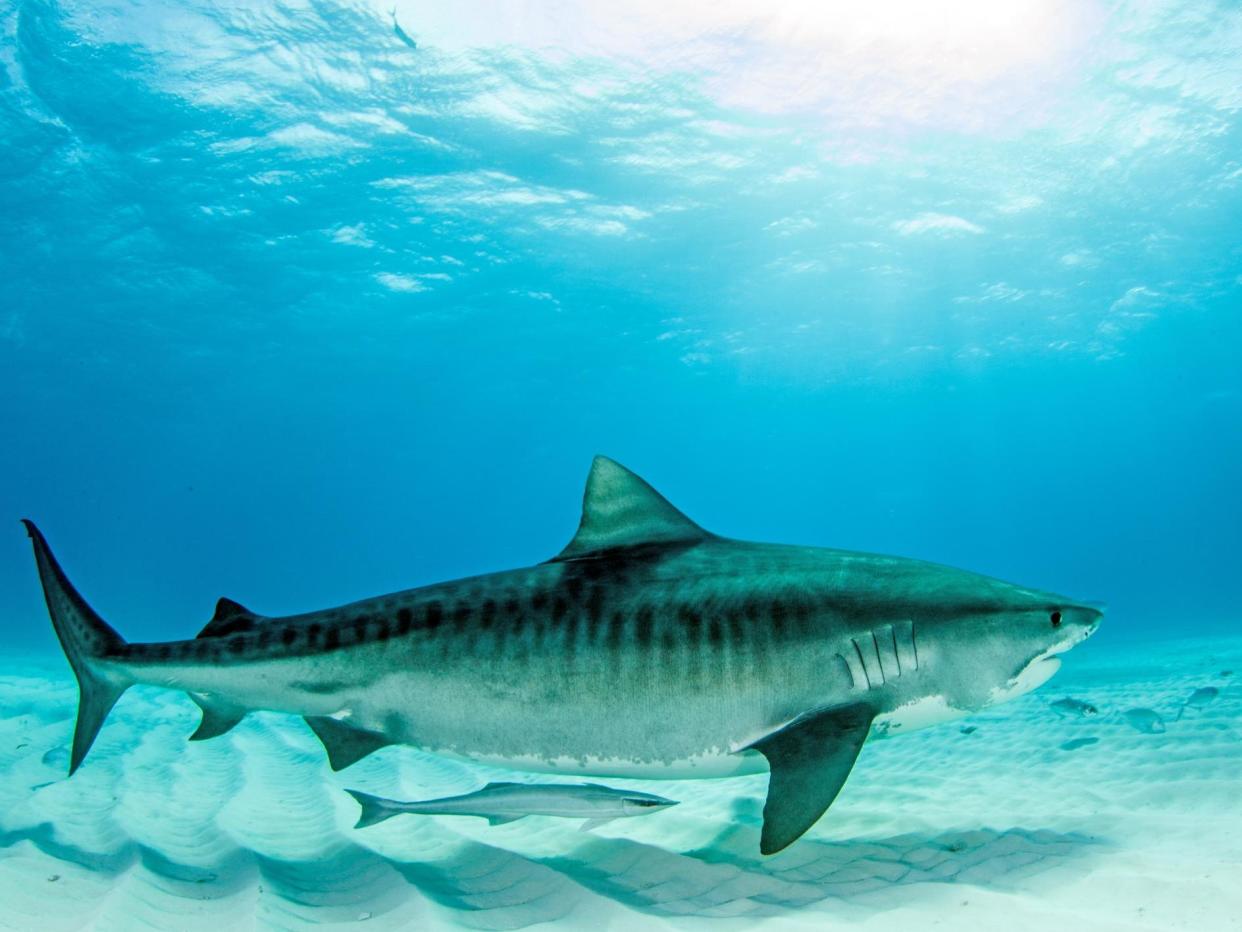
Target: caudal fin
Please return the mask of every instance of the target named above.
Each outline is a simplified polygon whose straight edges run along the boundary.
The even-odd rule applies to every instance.
[[[100,661],[120,651],[127,643],[94,612],[68,580],[37,527],[30,520],[22,520],[32,541],[40,578],[52,623],[65,654],[76,676],[80,689],[79,707],[71,751],[69,776],[78,769],[94,741],[107,715],[121,695],[133,682]]]
[[[405,810],[392,807],[392,801],[347,788],[346,792],[350,794],[362,807],[360,816],[354,828],[362,828],[374,825],[400,813]]]

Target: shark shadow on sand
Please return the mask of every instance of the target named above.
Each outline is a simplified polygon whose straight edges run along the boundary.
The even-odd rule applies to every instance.
[[[180,865],[152,848],[131,841],[105,856],[58,843],[53,827],[46,822],[31,829],[0,835],[0,846],[7,849],[26,841],[56,861],[76,864],[119,885],[146,884],[198,906],[255,895],[254,914],[273,909],[307,922],[354,921],[364,913],[374,917],[398,911],[427,919],[429,904],[441,917],[466,926],[494,929],[517,929],[561,919],[598,898],[630,910],[656,916],[719,918],[780,916],[831,899],[855,912],[883,911],[883,891],[918,883],[959,883],[1008,889],[1024,878],[1086,855],[1099,843],[1083,835],[1017,828],[906,835],[835,843],[811,838],[776,860],[753,856],[759,825],[733,827],[704,849],[683,854],[622,838],[589,837],[568,856],[537,858],[464,838],[446,838],[441,858],[408,861],[381,855],[361,845],[345,843],[318,860],[281,860],[234,848],[217,865]]]

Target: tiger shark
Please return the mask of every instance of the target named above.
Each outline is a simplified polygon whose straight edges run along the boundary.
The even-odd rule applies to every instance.
[[[1103,613],[1062,596],[919,560],[815,547],[743,542],[709,533],[684,515],[641,478],[607,457],[596,457],[589,473],[578,531],[559,555],[534,566],[439,583],[306,614],[269,618],[224,597],[197,638],[155,643],[128,643],[95,613],[69,581],[36,526],[26,520],[51,620],[81,689],[68,773],[79,769],[112,706],[129,686],[142,683],[186,691],[203,711],[192,741],[222,736],[253,709],[300,714],[324,745],[331,768],[340,769],[387,745],[408,744],[441,754],[524,770],[580,775],[681,779],[770,771],[760,843],[764,855],[784,849],[816,822],[837,797],[869,735],[895,735],[988,708],[1038,687],[1058,669],[1059,656],[1095,632]]]

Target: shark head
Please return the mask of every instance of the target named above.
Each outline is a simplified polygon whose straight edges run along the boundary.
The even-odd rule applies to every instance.
[[[1000,638],[1020,651],[1010,675],[1004,683],[994,684],[990,704],[995,704],[1029,692],[1046,682],[1061,666],[1060,656],[1090,637],[1098,627],[1103,614],[1099,608],[1071,603],[1062,599],[1056,604],[1010,616],[1006,622],[1018,630],[1002,632]]]
[[[959,660],[957,682],[946,692],[962,697],[958,707],[977,709],[998,704],[1032,691],[1047,681],[1060,668],[1062,655],[1084,641],[1096,631],[1103,616],[1101,609],[1052,594],[1012,587],[1005,598],[936,631],[935,642],[951,645],[952,652]]]

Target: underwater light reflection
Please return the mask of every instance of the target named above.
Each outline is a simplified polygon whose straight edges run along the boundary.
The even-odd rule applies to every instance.
[[[1006,121],[1038,109],[1078,76],[1084,53],[1104,15],[1095,2],[1066,3],[1062,0],[940,0],[884,0],[826,3],[813,0],[775,0],[760,7],[742,0],[631,0],[625,3],[533,3],[522,0],[479,0],[437,11],[402,0],[395,11],[404,28],[422,42],[448,50],[485,47],[517,47],[612,59],[659,72],[700,74],[704,89],[722,104],[767,113],[818,112],[844,124],[913,123],[951,128]]]

